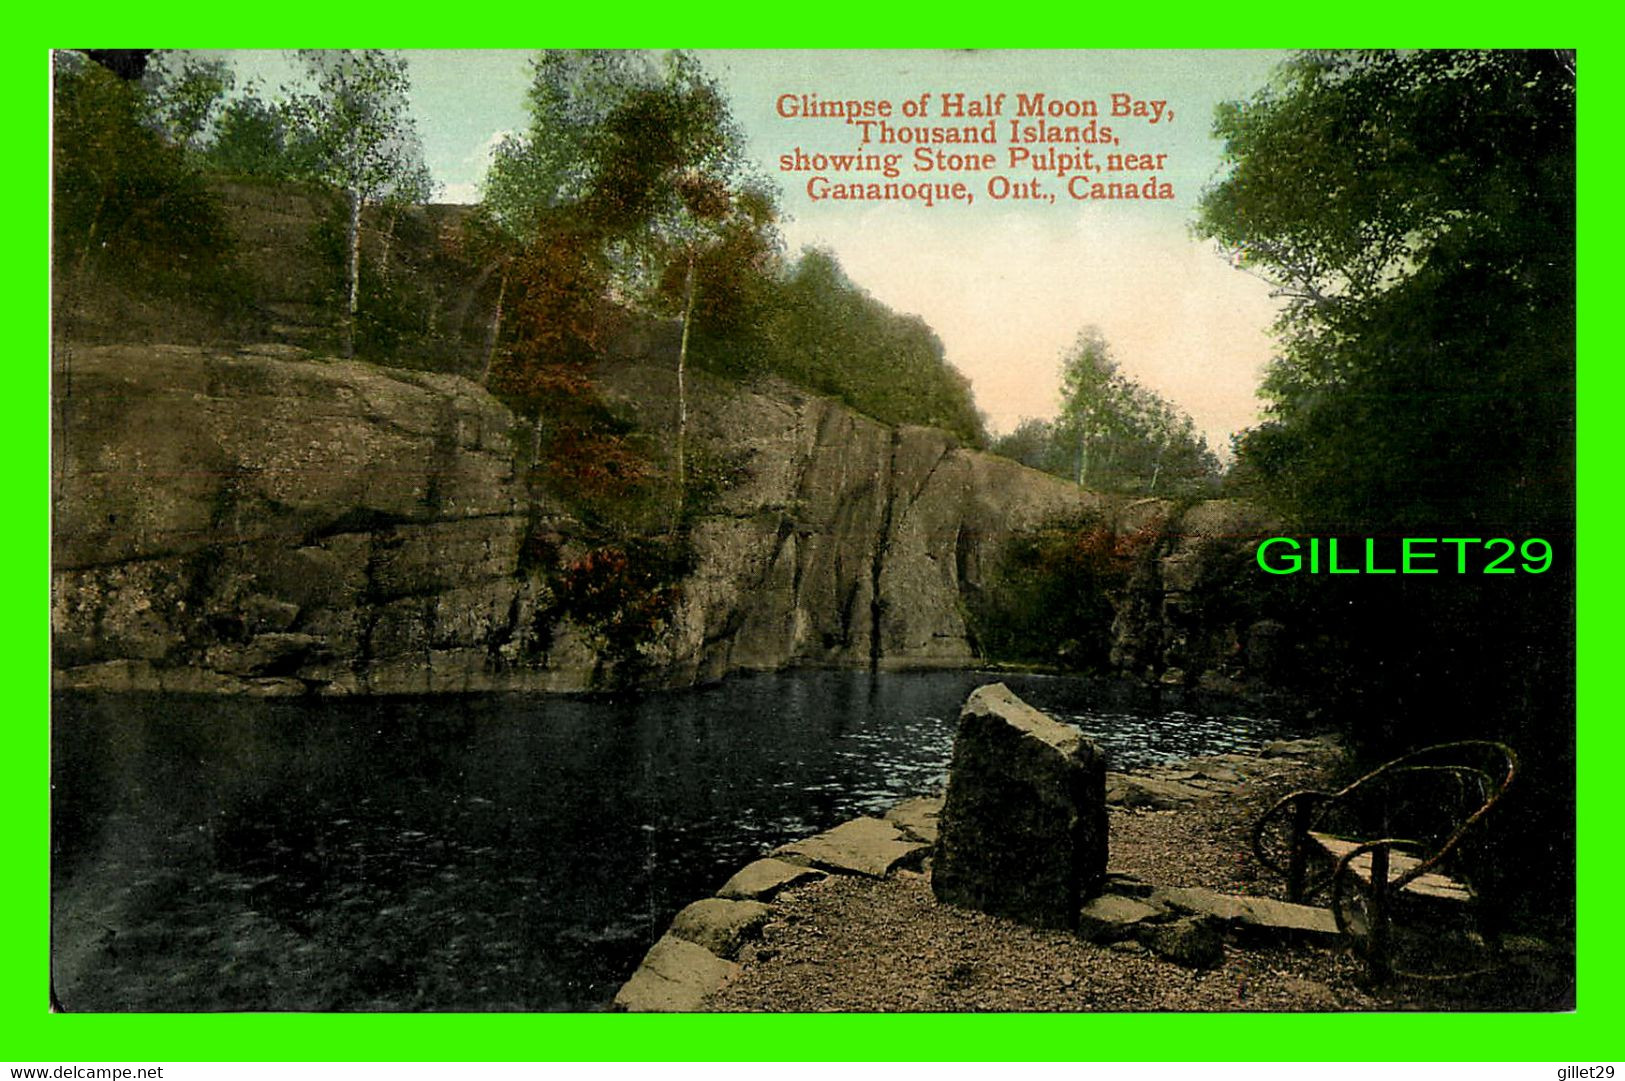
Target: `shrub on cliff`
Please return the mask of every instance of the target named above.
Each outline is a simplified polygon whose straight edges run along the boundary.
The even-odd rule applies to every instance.
[[[974,644],[986,660],[1043,665],[1075,670],[1105,668],[1109,661],[1114,613],[1112,597],[1126,587],[1138,556],[1150,539],[1136,535],[1118,537],[1107,524],[1097,521],[1056,522],[1039,531],[1010,538],[1000,554],[998,566],[984,587],[969,595],[969,628]]]
[[[180,147],[168,142],[143,121],[144,111],[138,87],[72,52],[58,52],[53,59],[52,228],[56,286],[72,289],[101,274],[128,286],[157,289],[219,267],[230,247],[230,236],[218,201]]]
[[[694,554],[684,535],[633,536],[594,547],[574,559],[554,562],[544,569],[543,579],[550,601],[536,614],[536,640],[544,645],[552,641],[554,625],[565,618],[583,630],[598,657],[592,681],[600,688],[612,690],[638,688],[649,667],[648,650],[671,625],[681,599],[681,582],[694,568]]]

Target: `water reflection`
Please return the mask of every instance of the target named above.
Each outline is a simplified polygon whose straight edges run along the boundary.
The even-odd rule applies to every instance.
[[[875,675],[863,672],[811,672],[738,679],[716,687],[619,702],[514,697],[296,702],[123,696],[58,698],[53,718],[53,948],[58,994],[70,1010],[523,1010],[595,1008],[607,1000],[679,906],[711,892],[736,868],[780,843],[943,784],[958,703],[986,677],[966,672]],[[1119,766],[1250,744],[1277,734],[1272,721],[1137,712],[1111,687],[1055,677],[1003,677],[1021,696],[1098,737]]]

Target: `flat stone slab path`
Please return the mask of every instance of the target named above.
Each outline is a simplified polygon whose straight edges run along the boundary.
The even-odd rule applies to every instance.
[[[1150,900],[1188,913],[1210,916],[1222,922],[1244,929],[1281,933],[1298,933],[1334,939],[1340,935],[1331,909],[1292,903],[1266,898],[1227,894],[1200,887],[1157,887],[1151,893]]]
[[[927,856],[936,841],[942,796],[909,799],[887,811],[884,818],[862,817],[786,845],[738,870],[714,896],[684,907],[615,999],[616,1007],[632,1011],[691,1011],[707,1008],[707,997],[734,979],[741,967],[734,959],[753,955],[749,947],[778,911],[773,902],[782,891],[832,876],[832,881],[897,880]],[[1338,932],[1330,910],[1203,888],[1156,885],[1143,871],[1109,874],[1104,892],[1081,905],[1077,937],[1120,951],[1136,951],[1195,969],[1222,963],[1225,938],[1267,946],[1306,938],[1319,944],[1337,939]],[[1329,752],[1321,741],[1291,741],[1276,745],[1271,756],[1218,755],[1157,768],[1142,774],[1108,774],[1106,798],[1134,815],[1191,809],[1281,774],[1283,768]]]
[[[782,846],[773,853],[777,857],[841,873],[858,874],[877,878],[885,876],[901,864],[929,849],[929,843],[909,838],[895,824],[877,818],[861,817],[844,823],[820,834]]]
[[[668,933],[651,948],[630,980],[620,990],[613,1001],[616,1006],[630,1012],[691,1012],[699,1009],[706,996],[720,987],[740,969],[739,964],[718,957],[702,946],[684,940]]]
[[[1086,940],[1105,944],[1130,937],[1140,925],[1168,916],[1168,909],[1136,898],[1117,894],[1103,894],[1086,902],[1080,909],[1077,933]]]
[[[1108,772],[1106,780],[1106,801],[1110,804],[1133,808],[1172,809],[1209,796],[1211,792],[1175,779]]]
[[[763,901],[769,900],[783,888],[824,877],[825,872],[812,868],[769,857],[754,861],[735,873],[718,891],[717,897]]]
[[[767,905],[753,900],[735,900],[713,897],[694,902],[683,909],[673,919],[669,933],[703,947],[719,957],[730,960],[734,959],[744,941],[758,932],[773,910]]]
[[[898,822],[866,817],[851,820],[822,833],[780,847],[769,857],[754,861],[730,877],[716,896],[691,903],[675,916],[667,933],[658,941],[614,999],[615,1006],[629,1012],[690,1012],[700,1009],[705,996],[717,990],[740,969],[733,960],[743,943],[758,933],[773,909],[765,902],[788,886],[823,878],[828,873],[882,879],[899,866],[927,853],[935,836],[935,818],[943,803],[940,798],[923,798],[894,807]]]
[[[887,811],[884,818],[893,823],[913,839],[932,845],[936,843],[938,836],[938,821],[945,802],[942,796],[925,796],[904,801]]]

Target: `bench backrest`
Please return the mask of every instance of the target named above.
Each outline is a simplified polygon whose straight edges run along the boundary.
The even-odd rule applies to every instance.
[[[1315,811],[1313,828],[1319,831],[1366,839],[1389,837],[1418,841],[1429,869],[1452,858],[1501,799],[1518,774],[1518,756],[1508,746],[1494,741],[1466,740],[1424,747],[1381,765],[1330,796]]]

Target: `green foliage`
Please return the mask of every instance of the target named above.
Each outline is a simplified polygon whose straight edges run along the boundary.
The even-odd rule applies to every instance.
[[[1248,102],[1222,107],[1217,122],[1232,172],[1204,198],[1199,228],[1229,249],[1235,262],[1273,281],[1290,303],[1282,323],[1285,349],[1265,380],[1270,420],[1239,441],[1240,457],[1272,500],[1311,524],[1476,529],[1488,524],[1560,523],[1571,515],[1574,339],[1574,75],[1572,57],[1550,52],[1428,52],[1305,54],[1286,67],[1277,83]]]
[[[694,176],[727,184],[741,173],[741,137],[720,90],[690,54],[670,53],[662,67],[619,88],[619,96],[590,137],[592,171],[583,198],[592,216],[611,234],[682,230],[682,218],[705,213],[680,181]]]
[[[53,106],[53,245],[59,283],[105,271],[132,285],[149,289],[217,267],[229,249],[230,239],[218,202],[180,147],[168,142],[144,122],[145,105],[136,87],[71,53],[56,53],[54,59]]]
[[[1143,538],[1118,539],[1107,524],[1091,521],[1057,522],[1037,533],[1014,536],[1003,548],[997,570],[983,589],[971,594],[968,602],[969,628],[977,648],[987,660],[1044,665],[1076,670],[1108,667],[1114,611],[1111,596],[1123,589],[1146,542]]]
[[[195,155],[202,151],[211,124],[221,112],[227,96],[235,84],[235,77],[228,63],[222,60],[206,60],[183,51],[160,51],[150,58],[142,78],[143,100],[148,121],[170,142]]]
[[[760,205],[735,190],[738,138],[721,95],[691,57],[678,53],[659,61],[650,53],[554,51],[537,56],[529,96],[532,126],[498,145],[485,185],[484,206],[468,234],[470,254],[500,278],[499,302],[492,315],[489,383],[495,391],[533,422],[533,482],[569,507],[597,546],[587,556],[557,571],[547,580],[558,601],[544,619],[569,618],[592,633],[615,681],[630,681],[646,646],[665,625],[692,553],[687,527],[728,481],[728,471],[686,448],[681,411],[674,446],[662,449],[608,407],[593,379],[592,364],[602,355],[605,317],[614,299],[693,320],[709,321],[727,310],[726,289],[720,285],[697,297],[696,270],[709,282],[726,281],[725,261],[742,246],[747,223],[771,222],[771,213],[748,219]],[[689,479],[690,459],[703,468]],[[681,379],[684,353],[674,358]]]
[[[618,50],[545,50],[532,61],[532,81],[526,96],[532,123],[526,132],[506,136],[496,147],[484,184],[482,204],[494,226],[512,240],[523,244],[537,235],[545,219],[582,203],[598,171],[609,116],[635,87],[653,85],[658,70],[650,53]]]
[[[694,348],[698,365],[727,374],[772,374],[836,399],[885,423],[927,425],[947,430],[971,446],[986,445],[985,425],[974,404],[968,381],[946,361],[941,341],[919,317],[896,314],[850,280],[829,251],[807,250],[789,272],[771,278],[764,273],[737,281],[740,300],[727,336],[712,334],[702,325]],[[772,252],[757,252],[760,262],[771,262]]]
[[[1057,436],[1053,421],[1036,418],[1023,418],[1014,430],[994,440],[989,447],[990,451],[1030,467],[1059,476],[1074,478],[1075,449]]]
[[[1104,336],[1098,328],[1086,327],[1079,332],[1071,349],[1063,358],[1061,388],[1063,422],[1089,438],[1108,421],[1105,415],[1111,411],[1111,393],[1113,380],[1119,373],[1119,367]]]
[[[298,160],[311,178],[334,186],[349,196],[346,318],[343,325],[345,356],[356,349],[361,303],[361,215],[369,204],[388,202],[400,205],[427,201],[433,186],[409,107],[410,83],[405,59],[376,50],[301,50],[299,55],[315,88],[291,95],[283,109],[297,132]]]
[[[1551,572],[1538,576],[1401,576],[1320,581],[1304,589],[1297,618],[1335,638],[1344,673],[1328,697],[1373,758],[1419,742],[1470,735],[1503,737],[1525,754],[1528,771],[1520,853],[1543,880],[1572,871],[1559,838],[1572,827],[1574,663],[1575,66],[1572,53],[1418,51],[1304,54],[1252,100],[1221,108],[1217,121],[1231,170],[1204,198],[1199,228],[1227,248],[1236,264],[1273,282],[1289,303],[1281,323],[1282,352],[1266,378],[1267,421],[1238,439],[1238,473],[1307,532],[1369,535],[1546,537],[1558,551]]]
[[[363,205],[393,198],[409,204],[427,201],[433,190],[410,106],[410,82],[405,59],[379,50],[299,50],[299,56],[314,87],[291,94],[284,108],[303,148],[300,154],[311,177],[357,196]]]
[[[735,196],[745,179],[743,140],[720,90],[690,54],[669,53],[658,78],[627,85],[592,137],[592,173],[582,200],[583,213],[605,236],[622,289],[672,313],[685,311],[689,297],[687,269],[703,250],[713,247],[732,215]]]
[[[893,314],[852,283],[828,253],[809,253],[787,271],[783,266],[773,196],[743,165],[742,140],[719,89],[688,55],[556,50],[538,55],[529,94],[532,126],[500,144],[486,182],[484,208],[495,235],[508,237],[511,251],[565,241],[566,255],[544,256],[568,293],[584,280],[590,263],[606,289],[656,312],[686,316],[694,364],[733,379],[771,373],[845,402],[886,422],[935,425],[979,446],[986,438],[965,379],[944,362],[940,342],[919,319]],[[528,289],[539,295],[554,290],[533,274]],[[511,327],[504,340],[522,340],[527,332]],[[493,245],[491,258],[507,258]]]
[[[203,160],[208,169],[229,175],[284,180],[310,175],[312,170],[304,158],[305,148],[300,145],[292,120],[280,104],[266,101],[252,91],[229,100],[223,105],[214,124],[213,137],[202,149]]]
[[[415,282],[383,272],[372,263],[364,264],[360,286],[360,301],[355,331],[357,354],[364,357],[391,358],[399,355],[408,343],[422,342],[431,332],[425,320],[429,310],[420,289]]]
[[[429,283],[413,273],[399,273],[383,266],[379,259],[361,261],[353,347],[354,355],[374,361],[408,365],[405,353],[432,355],[437,347],[428,321],[435,302]],[[335,200],[310,232],[307,252],[318,261],[324,273],[319,280],[321,292],[315,299],[330,310],[344,310],[349,287],[347,207]],[[331,338],[321,343],[327,348],[343,348],[342,330],[333,330]],[[388,228],[388,214],[381,214],[380,231]]]
[[[1189,416],[1121,371],[1100,331],[1086,327],[1062,363],[1062,410],[1054,421],[1027,419],[1013,432],[994,443],[992,451],[1096,490],[1152,495],[1192,497],[1214,494],[1218,481],[1219,465]]]
[[[741,138],[721,93],[692,56],[679,52],[660,58],[648,52],[551,50],[537,54],[527,101],[532,119],[528,131],[507,137],[496,147],[484,187],[483,210],[497,231],[519,247],[549,240],[566,222],[570,233],[590,236],[601,251],[619,293],[652,307],[676,310],[665,269],[698,253],[731,210],[742,176]]]

